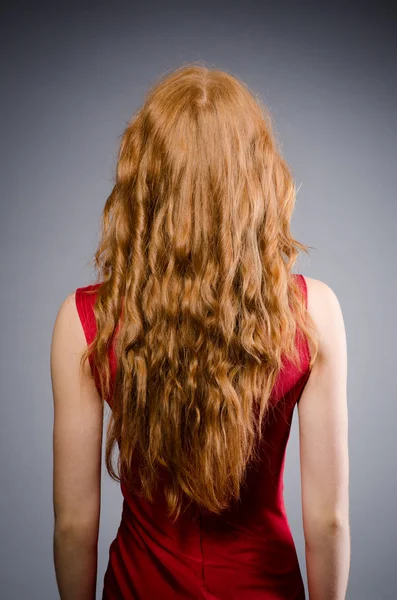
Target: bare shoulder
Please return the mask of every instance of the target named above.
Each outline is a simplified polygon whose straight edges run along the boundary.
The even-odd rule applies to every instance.
[[[307,286],[308,298],[308,311],[316,326],[319,336],[319,349],[318,360],[331,355],[341,349],[345,342],[345,328],[341,305],[338,296],[331,286],[323,281],[305,276]]]
[[[65,357],[69,355],[81,355],[87,344],[84,332],[76,304],[75,290],[64,298],[58,310],[53,329],[53,333],[51,347],[51,358],[54,363],[58,358],[60,365],[64,364]],[[86,361],[84,365],[83,373],[88,376],[90,375],[90,368]]]
[[[80,342],[80,345],[84,346],[84,336],[77,308],[75,291],[70,293],[65,297],[60,306],[56,317],[55,326],[59,329],[61,329],[69,334],[67,338],[74,341],[78,338]]]

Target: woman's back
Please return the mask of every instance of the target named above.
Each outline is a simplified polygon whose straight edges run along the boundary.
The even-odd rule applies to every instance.
[[[117,534],[110,547],[102,597],[107,599],[198,598],[230,600],[235,599],[301,600],[306,597],[296,552],[287,517],[283,497],[283,477],[285,454],[295,405],[299,402],[310,373],[310,353],[307,341],[298,331],[296,339],[301,359],[300,370],[286,360],[273,388],[270,400],[270,408],[263,425],[264,434],[260,446],[260,460],[248,467],[239,502],[233,504],[219,516],[190,506],[174,523],[167,515],[167,506],[161,485],[152,505],[138,494],[131,494],[121,480],[121,489],[124,498],[122,516]],[[100,283],[76,289],[76,304],[88,344],[94,339],[96,328],[93,310],[96,294],[84,294],[85,290],[95,290]],[[109,357],[112,378],[116,375],[115,354],[111,347]],[[303,275],[296,274],[297,279],[304,293],[307,307],[307,285]]]

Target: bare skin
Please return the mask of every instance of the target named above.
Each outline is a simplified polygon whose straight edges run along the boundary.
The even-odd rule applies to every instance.
[[[348,425],[347,396],[347,358],[346,335],[341,308],[335,292],[328,286],[319,280],[306,277],[308,292],[308,309],[318,329],[320,336],[319,353],[298,405],[301,476],[302,510],[309,595],[310,600],[345,600],[350,566],[349,486]]]
[[[74,292],[63,301],[58,312],[54,327],[51,349],[51,373],[54,403],[53,451],[53,487],[54,529],[53,546],[56,577],[61,600],[95,600],[97,572],[97,545],[99,529],[101,488],[101,457],[103,414],[102,402],[92,377],[88,360],[83,371],[79,372],[79,360],[87,344],[82,326],[76,309]]]

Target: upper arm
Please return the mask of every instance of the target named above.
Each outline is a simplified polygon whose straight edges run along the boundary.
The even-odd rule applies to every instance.
[[[306,539],[329,523],[348,522],[349,501],[348,494],[349,465],[348,454],[347,368],[347,357],[346,336],[342,312],[337,296],[330,287],[318,280],[307,278],[308,288],[308,309],[318,329],[319,335],[319,352],[314,364],[298,405],[303,525]]]
[[[71,293],[63,302],[56,317],[51,343],[50,362],[54,409],[53,446],[53,500],[55,523],[61,528],[83,526],[94,531],[99,525],[101,482],[101,460],[103,409],[103,404],[94,382],[88,360],[84,365],[84,369],[80,369],[80,361],[81,355],[87,344],[75,303],[75,294]]]

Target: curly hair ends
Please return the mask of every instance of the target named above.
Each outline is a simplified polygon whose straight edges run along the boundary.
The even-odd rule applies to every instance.
[[[263,418],[268,410],[271,392],[285,356],[299,367],[299,353],[294,340],[297,328],[312,340],[317,354],[317,344],[310,330],[315,326],[306,310],[303,294],[291,272],[300,250],[308,253],[308,247],[294,239],[289,228],[296,192],[290,170],[277,149],[269,111],[248,86],[226,72],[191,63],[163,76],[149,91],[142,107],[134,114],[121,139],[114,186],[106,202],[101,221],[101,238],[93,259],[100,284],[94,308],[97,330],[95,339],[82,357],[82,362],[93,352],[103,397],[110,396],[109,344],[116,337],[117,374],[112,395],[112,409],[106,437],[106,467],[113,480],[122,481],[137,493],[131,464],[133,457],[139,456],[137,477],[143,496],[152,502],[161,470],[166,474],[164,491],[170,517],[176,520],[187,501],[217,514],[238,498],[248,463],[257,458],[257,442],[261,439]],[[119,445],[118,475],[112,466],[112,451],[116,441]]]

